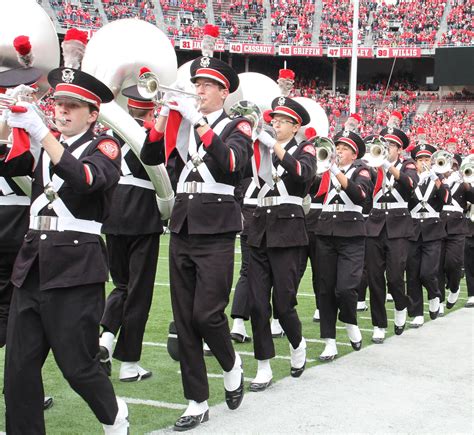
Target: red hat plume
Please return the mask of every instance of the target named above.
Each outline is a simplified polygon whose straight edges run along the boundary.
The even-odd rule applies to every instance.
[[[13,44],[15,49],[17,53],[18,60],[22,66],[26,67],[30,67],[33,63],[33,59],[32,48],[29,37],[24,35],[20,35],[14,39]]]

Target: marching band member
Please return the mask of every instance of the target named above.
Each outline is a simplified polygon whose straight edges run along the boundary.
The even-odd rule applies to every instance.
[[[263,145],[273,150],[273,186],[262,184],[257,196],[257,205],[249,228],[248,243],[250,247],[250,256],[248,270],[251,321],[253,334],[254,354],[258,364],[257,374],[250,384],[250,390],[256,392],[265,390],[271,383],[273,377],[269,360],[275,356],[275,351],[270,324],[272,310],[270,301],[273,301],[273,309],[290,343],[291,363],[290,373],[292,377],[299,377],[304,372],[306,361],[306,342],[302,334],[301,323],[295,308],[297,302],[296,297],[300,276],[301,257],[308,241],[302,204],[316,172],[316,152],[312,143],[304,141],[300,144],[296,143],[295,136],[301,126],[306,125],[311,119],[303,106],[290,98],[278,97],[272,101],[271,121],[276,133],[276,140],[265,131],[261,132],[258,138]]]
[[[462,177],[459,171],[462,159],[458,153],[453,155],[452,170],[443,181],[447,186],[451,193],[451,199],[450,203],[443,206],[440,216],[445,225],[447,236],[441,240],[441,249],[439,270],[438,277],[438,283],[441,294],[440,313],[444,312],[443,304],[445,300],[445,288],[450,289],[446,301],[446,308],[451,309],[455,304],[459,296],[460,284],[462,273],[465,240],[468,233],[468,221],[465,217],[465,213],[467,209],[467,202],[474,203],[474,190],[472,186],[463,182]]]
[[[387,316],[385,307],[386,289],[390,292],[394,301],[394,332],[398,335],[402,334],[405,327],[408,303],[405,287],[404,276],[409,246],[409,239],[414,233],[411,215],[408,209],[408,202],[416,187],[416,183],[418,178],[413,160],[404,160],[400,157],[409,144],[409,139],[403,131],[397,128],[389,127],[382,130],[380,134],[386,141],[388,149],[387,157],[378,169],[373,196],[373,207],[366,222],[367,235],[366,246],[367,265],[372,323],[374,327],[372,341],[379,344],[384,341],[387,324]]]
[[[141,357],[143,337],[152,300],[158,257],[160,235],[163,229],[154,188],[142,164],[124,141],[119,139],[122,153],[121,172],[119,184],[115,190],[110,213],[103,226],[110,260],[110,272],[115,288],[108,296],[101,324],[104,329],[100,339],[101,359],[110,375],[110,358],[113,357],[121,361],[119,379],[124,382],[137,381],[148,378],[152,375],[151,371],[143,369],[138,363]],[[154,120],[154,102],[140,96],[136,85],[123,89],[122,94],[128,98],[128,110],[140,125]],[[112,356],[113,339],[118,333],[117,343]]]
[[[357,133],[345,129],[335,135],[334,140],[336,147],[336,161],[322,177],[320,191],[327,192],[320,217],[318,245],[319,270],[323,271],[320,276],[320,326],[321,336],[326,342],[325,348],[319,358],[323,361],[333,360],[337,356],[336,337],[336,322],[338,311],[340,320],[346,324],[346,328],[353,350],[360,350],[362,345],[362,336],[358,326],[356,312],[358,295],[357,286],[360,282],[364,265],[365,239],[366,234],[362,206],[372,188],[371,176],[367,168],[355,160],[365,155],[365,144]]]
[[[449,203],[451,195],[447,186],[442,183],[438,176],[431,167],[431,156],[437,150],[433,145],[421,143],[412,150],[411,155],[415,162],[419,180],[415,193],[410,199],[408,205],[414,224],[414,233],[410,238],[411,242],[408,255],[406,272],[407,282],[407,293],[412,302],[408,309],[408,315],[414,318],[409,326],[417,328],[424,324],[423,311],[423,298],[422,285],[426,288],[428,293],[430,318],[434,320],[438,317],[439,312],[441,295],[438,285],[438,273],[441,245],[441,241],[446,235],[445,227],[440,218],[439,213],[444,205]]]
[[[7,324],[13,289],[13,285],[10,280],[15,260],[29,226],[29,213],[30,199],[22,187],[10,177],[0,177],[0,311],[0,348],[6,345]],[[26,98],[36,101],[37,82],[43,74],[40,70],[32,66],[24,65],[24,66],[0,72],[0,93],[5,92],[8,96],[17,99]],[[0,122],[0,131],[4,131],[9,127],[5,124],[9,112],[5,111]],[[44,397],[44,409],[49,409],[53,404],[53,397]]]
[[[234,196],[234,188],[241,180],[243,170],[249,161],[252,151],[251,128],[249,122],[241,117],[231,120],[223,110],[224,102],[230,92],[234,92],[240,83],[237,73],[223,61],[203,55],[191,63],[191,78],[200,99],[199,111],[195,107],[190,98],[175,97],[175,105],[170,104],[170,109],[162,108],[155,127],[149,133],[141,154],[142,161],[148,165],[165,162],[170,143],[176,137],[175,120],[183,117],[177,135],[188,134],[187,149],[183,150],[179,142],[169,155],[174,161],[178,182],[176,199],[169,225],[171,233],[170,246],[170,277],[172,308],[178,336],[181,371],[185,397],[189,400],[188,408],[176,422],[174,428],[179,431],[191,429],[209,418],[208,396],[209,390],[203,351],[203,339],[224,370],[224,382],[226,402],[230,409],[238,409],[243,397],[243,375],[241,357],[233,350],[227,318],[224,312],[229,300],[233,276],[234,250],[236,234],[242,230],[242,224],[240,207]],[[195,128],[185,130],[190,124]]]
[[[110,137],[95,137],[93,131],[101,103],[111,101],[114,95],[105,85],[90,75],[68,67],[55,69],[48,74],[49,83],[55,90],[55,113],[60,134],[59,141],[51,134],[31,105],[23,103],[26,113],[10,113],[7,122],[12,129],[23,129],[29,134],[31,149],[27,148],[27,141],[23,134],[7,156],[0,151],[0,175],[33,175],[33,181],[29,229],[14,265],[12,280],[15,287],[8,323],[5,380],[7,433],[45,433],[43,410],[43,391],[41,368],[51,348],[62,374],[72,387],[87,403],[103,426],[105,433],[124,434],[128,431],[128,410],[124,401],[116,397],[111,383],[96,357],[99,353],[98,328],[104,305],[105,285],[108,275],[106,248],[100,235],[101,223],[106,216],[113,189],[119,179],[120,163],[120,146]]]
[[[469,308],[474,307],[474,218],[471,216],[474,216],[473,203],[471,203],[470,208],[470,212],[468,212],[466,217],[468,221],[468,233],[465,240],[464,259],[464,263],[468,298],[466,302],[465,307]]]
[[[239,279],[235,287],[231,311],[231,316],[233,319],[233,325],[230,333],[233,340],[237,343],[251,342],[251,338],[247,333],[244,321],[249,321],[250,315],[248,280],[248,269],[249,255],[248,236],[249,224],[257,203],[256,195],[258,190],[251,176],[244,178],[239,188],[242,198],[242,203],[243,229],[240,235],[241,259],[241,265]]]

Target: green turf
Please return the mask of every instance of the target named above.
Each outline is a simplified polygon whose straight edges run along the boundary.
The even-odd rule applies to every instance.
[[[82,434],[102,434],[102,428],[81,398],[68,386],[50,355],[43,369],[43,375],[46,394],[54,397],[55,405],[45,413],[46,425],[48,434],[65,434],[69,435]],[[122,383],[118,381],[119,362],[113,365],[112,381],[117,394],[124,397],[146,400],[150,400],[182,405],[187,404],[183,396],[178,364],[169,357],[165,347],[144,345],[141,363],[144,367],[153,371],[153,378],[139,383]],[[145,342],[158,343],[166,343],[169,322],[172,318],[168,282],[168,250],[169,236],[162,236],[154,299],[144,339]],[[172,425],[182,412],[181,410],[162,408],[154,406],[129,404],[131,427],[131,434],[142,434]],[[299,288],[298,312],[303,325],[304,337],[312,339],[319,339],[319,324],[311,322],[315,307],[311,281],[311,270],[309,266]],[[223,379],[219,378],[210,378],[210,406],[224,401]],[[272,364],[274,382],[289,376],[289,360],[273,359]],[[322,364],[316,360],[323,349],[322,343],[308,343],[307,357],[316,361],[307,363],[307,367]],[[246,378],[254,378],[256,371],[256,360],[251,356],[243,356]],[[276,355],[289,356],[289,346],[286,338],[275,339]],[[214,357],[207,357],[206,361],[209,374],[223,374],[221,369]],[[371,321],[360,317],[370,318],[370,311],[359,313],[359,326],[363,329],[372,329]],[[466,288],[463,280],[461,299],[453,310],[445,310],[446,315],[464,305],[466,294]],[[349,343],[345,330],[337,330],[337,342]],[[234,272],[234,285],[237,280],[240,266],[240,253],[236,253],[236,264]],[[235,345],[236,350],[252,352],[252,343]],[[338,346],[339,357],[352,352],[351,346]],[[4,413],[4,405],[2,401],[0,415],[0,430],[5,430]],[[370,345],[371,332],[362,332],[364,346]],[[388,317],[393,319],[393,303],[387,303]],[[393,335],[393,322],[389,322],[387,337]],[[3,374],[3,348],[0,352],[0,369]],[[304,375],[294,382],[304,382]],[[403,335],[394,339],[403,341]],[[429,321],[429,317],[426,313],[424,321]],[[108,285],[108,292],[113,288]],[[250,332],[249,324],[246,331]]]

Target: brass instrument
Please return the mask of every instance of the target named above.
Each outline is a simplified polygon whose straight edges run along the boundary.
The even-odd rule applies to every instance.
[[[160,104],[167,104],[168,102],[161,99],[161,95],[163,92],[170,91],[176,94],[180,94],[186,97],[200,99],[200,96],[194,93],[185,91],[178,88],[174,88],[169,86],[162,85],[157,75],[152,72],[146,72],[139,76],[137,84],[137,88],[140,95],[144,98],[150,99]]]
[[[443,174],[452,170],[452,165],[454,157],[453,154],[445,150],[439,150],[432,154],[432,167],[436,173]]]
[[[306,129],[310,128],[314,128],[318,136],[325,137],[329,136],[329,121],[326,114],[325,110],[321,106],[321,105],[314,100],[310,98],[304,97],[296,97],[292,99],[299,103],[306,109],[310,116],[310,121],[307,125],[300,128],[296,134],[295,139],[299,142],[307,139],[305,133]]]
[[[471,154],[463,158],[460,168],[460,171],[463,178],[463,182],[471,184],[474,184],[474,155]],[[474,209],[474,207],[471,204],[471,209]],[[474,215],[474,210],[473,211],[473,217]]]
[[[145,21],[134,19],[123,19],[114,21],[106,25],[94,34],[88,43],[82,63],[82,70],[94,76],[108,86],[117,98],[122,87],[127,87],[137,82],[139,69],[146,67],[155,73],[160,83],[172,83],[176,80],[177,63],[176,54],[166,35],[155,26]],[[99,121],[114,131],[127,143],[138,158],[146,136],[144,129],[138,124],[116,100],[101,106]],[[167,171],[163,164],[152,166],[142,163],[156,191],[158,206],[163,220],[169,219],[174,203],[174,194]]]
[[[336,160],[336,148],[334,142],[330,139],[326,137],[317,137],[314,142],[316,148],[317,170],[316,172],[318,175],[328,171],[331,166]]]
[[[60,47],[56,30],[49,16],[39,4],[30,0],[2,0],[0,4],[0,71],[10,70],[21,66],[18,60],[16,51],[13,45],[13,40],[20,35],[28,35],[34,57],[34,67],[42,71],[43,75],[37,83],[39,87],[38,98],[48,91],[50,87],[46,77],[49,71],[60,66]],[[27,195],[31,197],[31,181],[28,176],[12,178]],[[17,101],[6,95],[2,95],[0,110],[14,106]],[[12,143],[8,140],[2,140],[0,143]],[[44,113],[38,108],[41,116],[44,117]],[[25,102],[26,96],[20,98]]]
[[[247,119],[251,124],[252,128],[252,139],[255,141],[257,137],[262,130],[263,124],[263,116],[262,112],[258,106],[254,103],[246,100],[242,100],[234,104],[229,110],[229,115],[231,118],[238,117],[243,117]]]
[[[384,137],[379,135],[376,135],[366,143],[366,152],[363,158],[367,165],[375,168],[380,167],[384,161],[388,158],[389,152],[389,147],[388,143]]]

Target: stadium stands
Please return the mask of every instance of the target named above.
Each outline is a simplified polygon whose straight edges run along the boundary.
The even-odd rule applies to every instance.
[[[96,8],[93,0],[70,1],[64,0],[49,0],[51,6],[56,15],[59,22],[65,29],[76,27],[92,29],[99,29],[102,25],[102,20],[99,12]]]
[[[156,24],[156,18],[154,12],[154,3],[150,0],[145,1],[139,0],[101,0],[108,20],[110,21],[122,18],[138,18],[151,23]]]

